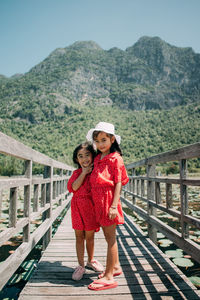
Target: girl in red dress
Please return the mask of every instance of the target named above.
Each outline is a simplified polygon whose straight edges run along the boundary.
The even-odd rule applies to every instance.
[[[75,231],[76,241],[76,249],[79,266],[75,270],[72,275],[72,280],[81,280],[85,272],[84,259],[85,239],[86,241],[86,246],[88,257],[87,267],[91,268],[98,272],[102,272],[104,269],[102,265],[96,260],[94,260],[94,235],[95,231],[99,231],[100,227],[96,220],[94,210],[94,206],[91,195],[90,173],[91,173],[93,166],[93,161],[95,154],[95,152],[92,145],[86,142],[76,147],[73,154],[73,159],[74,163],[78,165],[78,169],[74,171],[68,182],[67,187],[69,191],[73,193],[73,196],[71,202],[71,212],[72,226]]]
[[[116,238],[116,225],[124,223],[124,219],[120,199],[121,186],[127,184],[129,179],[123,162],[121,150],[119,146],[120,142],[120,136],[114,134],[114,127],[112,124],[104,122],[100,122],[97,126],[89,131],[86,137],[88,141],[93,141],[98,153],[94,161],[94,167],[90,179],[92,190],[92,195],[95,208],[96,220],[102,227],[107,244],[107,259],[105,272],[99,275],[99,279],[94,281],[88,287],[89,289],[98,290],[113,288],[117,286],[117,282],[115,282],[113,276],[121,275],[122,271],[120,266],[118,254],[118,248]]]

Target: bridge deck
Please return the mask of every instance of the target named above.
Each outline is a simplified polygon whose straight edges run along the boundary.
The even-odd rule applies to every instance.
[[[146,299],[200,299],[200,291],[196,290],[183,273],[146,237],[142,233],[138,227],[130,221],[129,217],[125,216],[126,221],[124,225],[118,226],[117,233],[120,260],[123,271],[122,275],[116,278],[119,284],[117,288],[97,292],[89,290],[87,286],[91,281],[97,278],[97,274],[89,269],[80,282],[75,282],[71,280],[71,276],[73,269],[77,264],[75,249],[75,239],[73,230],[71,228],[70,214],[68,212],[49,245],[43,254],[37,268],[31,278],[22,291],[19,298],[21,300],[72,299],[82,299],[89,300],[102,298],[111,300]],[[106,244],[101,230],[95,237],[95,255],[105,266],[106,252]]]

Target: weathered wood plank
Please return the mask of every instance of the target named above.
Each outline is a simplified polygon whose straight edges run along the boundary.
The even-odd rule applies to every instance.
[[[88,269],[81,282],[74,282],[71,278],[72,273],[77,263],[75,248],[75,239],[74,234],[69,235],[69,229],[71,225],[68,215],[63,221],[52,241],[44,252],[36,270],[30,280],[21,293],[19,298],[20,300],[33,299],[76,299],[76,297],[87,300],[95,298],[108,300],[121,299],[158,299],[188,299],[190,298],[195,300],[199,299],[199,294],[192,284],[188,281],[184,274],[154,245],[150,239],[144,236],[139,228],[131,223],[130,217],[126,217],[126,224],[118,226],[117,233],[117,238],[119,250],[119,257],[123,273],[116,279],[118,283],[118,287],[114,289],[95,292],[87,289],[88,284],[97,277],[97,273]],[[95,246],[95,255],[105,266],[106,256],[106,244],[102,232],[96,233]],[[87,255],[85,255],[85,261],[87,261]],[[53,250],[55,246],[57,253]]]
[[[171,300],[175,299],[180,300],[186,300],[190,299],[197,300],[199,299],[199,296],[194,296],[194,292],[189,291],[184,294],[186,295],[182,295],[181,292],[173,293],[162,293],[157,292],[153,293],[144,292],[139,294],[123,294],[123,299],[123,300],[145,300],[143,299],[150,300],[154,300],[158,299],[167,300]],[[37,295],[37,299],[36,296],[28,295],[22,295],[20,299],[25,300],[36,300],[34,299],[41,300],[63,300],[73,299],[77,299],[73,296],[71,295],[67,295],[45,296],[46,295],[41,296]],[[113,295],[107,295],[103,297],[103,299],[112,300],[120,300],[122,299],[122,295],[120,294],[115,294]],[[78,299],[85,300],[92,300],[91,295],[81,295],[81,299],[79,296]],[[102,300],[102,294],[96,293],[95,294],[95,299],[100,300]]]
[[[11,237],[15,235],[22,230],[23,227],[27,225],[29,221],[28,222],[28,218],[24,218],[20,219],[16,224],[16,227],[14,227],[8,228],[1,232],[0,235],[0,246],[2,245],[11,238]]]
[[[200,143],[196,143],[178,149],[162,153],[145,159],[141,160],[137,162],[126,165],[126,166],[128,170],[131,169],[141,166],[146,165],[150,165],[168,162],[173,161],[178,161],[182,159],[189,159],[197,157],[200,157]]]
[[[182,183],[186,185],[195,186],[199,186],[200,184],[200,179],[198,178],[190,178],[182,179],[182,180],[178,178],[166,177],[149,177],[151,178],[144,176],[135,176],[134,179],[137,180],[151,181],[160,183],[173,184],[178,184]],[[130,179],[132,178],[131,176]]]
[[[3,197],[3,192],[0,188],[0,218],[1,216],[2,211]]]
[[[17,187],[28,185],[30,184],[30,179],[26,178],[18,178],[12,177],[8,179],[7,178],[5,179],[1,179],[0,182],[0,189],[7,189]]]
[[[181,213],[178,211],[172,208],[168,208],[149,199],[143,197],[139,195],[133,193],[129,191],[124,192],[131,195],[135,198],[140,199],[146,203],[150,203],[151,205],[152,206],[175,217],[179,219],[181,219]],[[145,210],[136,205],[133,206],[133,203],[123,197],[122,196],[122,201],[124,201],[128,207],[136,212],[140,215],[145,219],[147,220],[148,219],[148,215]],[[189,215],[184,215],[183,218],[184,222],[188,222],[187,223],[192,225],[195,227],[200,229],[200,220],[196,218]]]
[[[32,161],[43,165],[52,166],[56,168],[60,168],[66,170],[73,170],[73,167],[67,165],[63,163],[56,161],[45,155],[39,152],[34,150],[18,141],[0,132],[0,153],[1,153],[16,157],[23,160],[32,160]]]
[[[123,202],[134,211],[143,217],[148,223],[153,225],[162,233],[171,240],[179,247],[189,254],[190,255],[199,263],[200,263],[200,246],[196,243],[189,239],[183,239],[181,235],[178,231],[171,227],[167,225],[163,222],[157,218],[153,216],[149,216],[148,213],[141,208],[136,206],[133,206],[131,202],[125,198],[121,197],[122,202]],[[187,220],[189,220],[189,217],[187,217]],[[195,221],[198,222],[199,224],[199,221]]]
[[[176,293],[181,291],[184,295],[184,289],[188,290],[190,288],[185,285],[184,281],[180,284],[178,288],[172,284],[167,284],[162,283],[158,284],[152,284],[151,280],[149,280],[149,284],[136,284],[128,283],[122,284],[118,283],[118,287],[114,290],[110,289],[102,291],[97,291],[101,295],[106,295],[121,294],[122,296],[129,293],[133,295],[143,293],[143,291],[151,293],[166,293],[174,292]],[[35,286],[34,288],[28,286],[24,288],[24,294],[33,294],[33,288],[35,295],[62,295],[70,295],[86,295],[90,294],[92,296],[96,295],[96,291],[88,291],[87,286],[93,280],[89,280],[85,285],[78,283],[71,282],[73,283],[69,286],[49,287],[39,287]],[[198,299],[197,294],[195,299]],[[193,294],[195,295],[195,291]]]
[[[25,242],[20,245],[15,251],[13,254],[8,257],[5,261],[1,263],[0,276],[0,288],[2,288],[12,275],[17,269],[19,267],[26,257],[44,235],[44,234],[63,210],[66,206],[68,202],[70,199],[64,202],[62,206],[55,209],[52,215],[52,219],[47,219],[31,234],[30,238],[29,243]]]

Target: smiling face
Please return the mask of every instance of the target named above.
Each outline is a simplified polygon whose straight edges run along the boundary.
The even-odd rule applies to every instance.
[[[94,142],[97,148],[103,155],[104,156],[110,153],[110,149],[112,145],[115,140],[115,137],[113,136],[111,136],[104,132],[99,132],[94,138]]]
[[[77,154],[77,160],[81,167],[87,167],[91,164],[93,160],[92,153],[84,147],[85,148],[80,149]]]

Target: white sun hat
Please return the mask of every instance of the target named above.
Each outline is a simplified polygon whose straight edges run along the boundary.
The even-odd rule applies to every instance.
[[[115,129],[113,124],[105,122],[99,122],[96,126],[96,127],[89,130],[86,136],[86,138],[88,141],[93,142],[93,132],[96,131],[104,132],[110,134],[114,135],[118,144],[120,144],[121,138],[120,136],[115,134]]]

